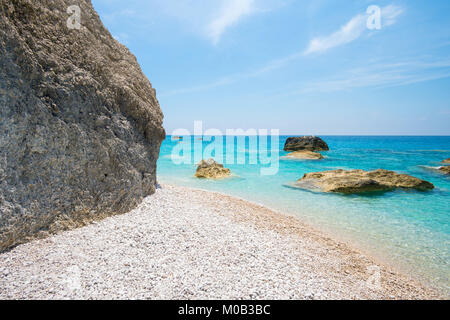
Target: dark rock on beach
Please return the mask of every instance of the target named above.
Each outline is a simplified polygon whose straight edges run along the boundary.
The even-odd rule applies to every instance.
[[[89,0],[0,0],[0,252],[25,241],[61,230],[73,228],[110,215],[127,212],[137,206],[143,198],[155,191],[156,166],[160,145],[165,135],[162,125],[163,116],[153,88],[142,72],[135,58],[126,47],[117,42],[103,25]],[[81,24],[79,29],[69,28],[67,22],[69,17],[68,8],[74,4],[80,7]]]
[[[320,138],[315,136],[305,136],[301,137],[291,137],[286,140],[284,148],[285,151],[328,151],[329,148],[326,142]]]
[[[401,174],[391,171],[380,169],[374,171],[352,170],[342,170],[338,170],[310,173],[305,174],[303,178],[300,179],[292,186],[305,189],[320,190],[324,192],[346,193],[344,194],[357,193],[388,191],[398,188],[405,189],[413,189],[421,191],[431,190],[435,187],[429,182],[405,174]]]

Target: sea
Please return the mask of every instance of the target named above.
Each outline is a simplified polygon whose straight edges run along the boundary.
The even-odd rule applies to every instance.
[[[443,165],[441,161],[450,157],[450,136],[321,136],[331,148],[328,152],[321,152],[326,158],[322,160],[294,160],[285,158],[288,152],[282,150],[288,136],[265,136],[255,137],[218,136],[214,137],[185,136],[180,140],[167,136],[161,146],[157,169],[158,182],[220,192],[264,205],[287,215],[295,216],[301,221],[372,256],[377,261],[391,265],[398,270],[427,283],[449,295],[450,255],[450,178],[437,169]],[[355,169],[374,170],[380,168],[408,174],[434,183],[435,189],[427,192],[400,190],[384,193],[351,195],[331,194],[293,188],[289,185],[301,178],[305,173],[339,169]],[[213,157],[232,171],[232,178],[218,180],[195,179],[196,165],[200,159]]]

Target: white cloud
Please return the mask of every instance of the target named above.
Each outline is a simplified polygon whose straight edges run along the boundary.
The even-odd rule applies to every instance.
[[[304,52],[305,55],[324,52],[332,48],[347,44],[354,41],[363,35],[364,32],[368,31],[366,24],[368,18],[367,14],[359,14],[355,16],[337,31],[327,36],[314,38],[310,42],[308,47]],[[381,16],[382,26],[385,27],[392,25],[396,22],[396,18],[403,12],[403,8],[389,4],[388,6],[381,8]]]
[[[144,26],[155,28],[159,27],[165,30],[174,26],[182,30],[182,32],[191,33],[201,36],[215,44],[219,43],[224,34],[231,28],[234,27],[244,19],[257,14],[263,14],[285,6],[292,0],[176,0],[145,0],[135,1],[127,5],[127,9],[123,9],[119,2],[110,4],[110,0],[95,0],[103,3],[103,5],[111,10],[101,15],[103,21],[109,25],[133,22],[141,28]]]
[[[208,36],[209,36],[214,44],[218,43],[223,33],[230,27],[238,22],[242,18],[247,15],[251,14],[254,10],[254,0],[228,0],[223,3],[222,7],[219,12],[213,20],[208,24],[207,29]]]
[[[304,53],[306,55],[313,53],[319,52],[323,52],[331,48],[335,47],[351,42],[355,40],[361,36],[365,29],[365,22],[366,20],[364,15],[360,14],[352,18],[347,24],[343,26],[337,31],[328,36],[315,38],[311,41],[307,49]]]

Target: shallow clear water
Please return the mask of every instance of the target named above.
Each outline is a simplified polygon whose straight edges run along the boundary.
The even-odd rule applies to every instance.
[[[434,285],[449,292],[450,256],[450,178],[438,172],[435,168],[441,166],[440,161],[450,157],[450,137],[420,137],[326,136],[321,137],[330,145],[330,151],[321,153],[327,157],[322,161],[304,160],[282,160],[287,153],[282,151],[286,137],[279,137],[279,170],[277,175],[260,175],[261,164],[248,164],[252,154],[260,155],[257,150],[251,148],[248,143],[236,151],[236,155],[246,155],[246,165],[224,164],[235,174],[233,178],[217,181],[200,180],[193,177],[196,167],[193,160],[190,164],[174,164],[171,155],[174,147],[181,148],[182,144],[190,143],[186,137],[183,142],[171,141],[170,135],[162,144],[160,158],[158,162],[158,180],[162,182],[218,191],[260,203],[283,212],[294,215],[306,222],[345,241],[349,241],[361,249],[370,252],[373,256],[395,265],[414,276],[425,279]],[[303,173],[337,169],[337,168],[370,170],[382,168],[412,175],[433,183],[436,188],[431,192],[399,191],[373,195],[346,195],[316,193],[288,187],[285,185],[302,177]],[[203,144],[203,148],[211,143],[190,137],[192,143]]]

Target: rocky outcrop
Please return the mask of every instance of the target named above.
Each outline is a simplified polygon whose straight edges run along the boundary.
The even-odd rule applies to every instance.
[[[207,159],[209,160],[202,160],[198,165],[195,175],[195,177],[200,178],[215,179],[219,179],[228,177],[232,174],[231,173],[230,169],[224,168],[223,165],[218,163],[212,159]]]
[[[286,140],[284,147],[284,151],[328,151],[329,148],[326,142],[320,138],[315,136],[305,136],[301,137],[291,137]]]
[[[383,191],[389,191],[397,188],[408,189],[413,189],[421,191],[431,190],[435,187],[429,182],[404,174],[400,174],[387,170],[379,169],[374,171],[352,170],[336,170],[305,174],[303,178],[297,181],[293,186],[300,188],[315,190],[319,190],[325,192],[348,193],[359,193]]]
[[[162,125],[162,115],[155,91],[128,49],[116,41],[104,27],[89,0],[0,0],[0,251],[30,239],[61,230],[76,227],[107,216],[129,211],[155,190],[156,164],[161,142],[165,135]],[[68,12],[68,8],[74,4],[80,7],[80,28],[76,29],[76,20],[67,20],[75,11]]]
[[[439,170],[445,174],[446,174],[450,175],[450,166],[442,166],[444,167],[440,167]]]
[[[445,164],[450,164],[450,158],[446,159],[441,162]]]
[[[287,159],[292,159],[311,160],[317,160],[324,159],[324,158],[320,153],[309,151],[298,151],[287,154],[284,158]]]

